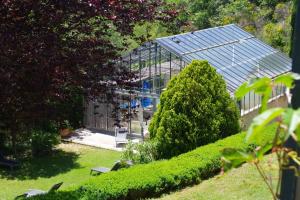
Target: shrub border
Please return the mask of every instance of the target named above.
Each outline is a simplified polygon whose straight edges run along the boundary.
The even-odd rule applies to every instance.
[[[246,144],[244,140],[245,136],[245,133],[240,133],[207,145],[206,145],[184,154],[180,155],[169,160],[156,161],[148,164],[142,164],[134,166],[130,168],[108,173],[92,178],[86,183],[79,187],[70,188],[66,191],[58,191],[58,192],[32,198],[33,199],[58,199],[89,199],[94,200],[98,199],[105,200],[127,200],[131,200],[144,198],[157,197],[162,194],[196,184],[203,180],[216,174],[221,169],[221,150],[225,148],[235,148],[244,149],[249,148],[254,145]],[[256,145],[263,142],[268,141],[274,131],[274,127],[270,127],[266,132],[267,133],[264,141],[256,142]]]

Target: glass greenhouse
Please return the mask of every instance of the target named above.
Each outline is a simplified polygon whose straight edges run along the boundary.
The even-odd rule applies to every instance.
[[[237,88],[245,82],[257,77],[267,77],[274,78],[291,70],[291,59],[284,54],[261,41],[236,25],[233,24],[224,26],[160,38],[144,44],[121,58],[119,63],[128,67],[130,71],[135,73],[136,77],[130,81],[135,83],[135,87],[125,88],[119,88],[118,93],[119,110],[117,116],[117,120],[123,126],[128,127],[129,132],[143,134],[147,130],[147,126],[156,108],[159,101],[159,97],[169,80],[188,64],[193,60],[207,60],[223,77],[226,82],[228,90],[232,97]],[[111,116],[112,108],[113,107],[102,103],[95,102],[88,104],[85,120],[86,126],[113,131],[116,119]],[[253,93],[249,93],[242,101],[237,102],[243,115],[256,109],[260,106],[261,97]],[[279,86],[273,89],[272,100],[284,95],[285,87]]]

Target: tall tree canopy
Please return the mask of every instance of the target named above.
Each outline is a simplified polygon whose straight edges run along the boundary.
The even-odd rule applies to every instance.
[[[51,120],[56,120],[62,117],[61,104],[70,100],[75,91],[88,96],[105,93],[112,84],[124,84],[124,77],[129,75],[125,69],[116,68],[109,61],[116,59],[121,48],[125,45],[126,41],[115,42],[114,38],[121,38],[132,33],[135,23],[154,20],[169,20],[177,14],[161,0],[80,0],[28,0],[24,1],[12,0],[0,0],[0,114],[0,125],[15,138],[22,126],[30,127],[34,126],[44,119]]]

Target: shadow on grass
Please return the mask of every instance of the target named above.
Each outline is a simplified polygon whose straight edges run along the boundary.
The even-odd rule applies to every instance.
[[[14,179],[21,180],[25,180],[36,179],[40,177],[47,178],[55,176],[59,174],[65,173],[76,168],[80,168],[80,164],[76,162],[79,156],[79,155],[75,153],[71,152],[67,152],[60,150],[56,150],[50,155],[25,159],[20,161],[21,165],[18,169],[11,170],[0,167],[0,178]]]

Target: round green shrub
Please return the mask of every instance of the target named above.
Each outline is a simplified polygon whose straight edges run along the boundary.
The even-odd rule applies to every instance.
[[[134,143],[130,141],[129,142],[124,150],[122,154],[122,159],[126,160],[130,160],[137,164],[149,163],[156,160],[157,158],[157,150],[155,141],[147,140],[142,143]]]
[[[212,66],[206,61],[194,61],[182,70],[178,75],[171,79],[166,89],[161,95],[160,100],[160,104],[149,126],[150,138],[157,142],[158,158],[167,158],[195,149],[196,147],[204,145],[238,132],[240,131],[239,118],[239,110],[227,91],[225,82]]]

